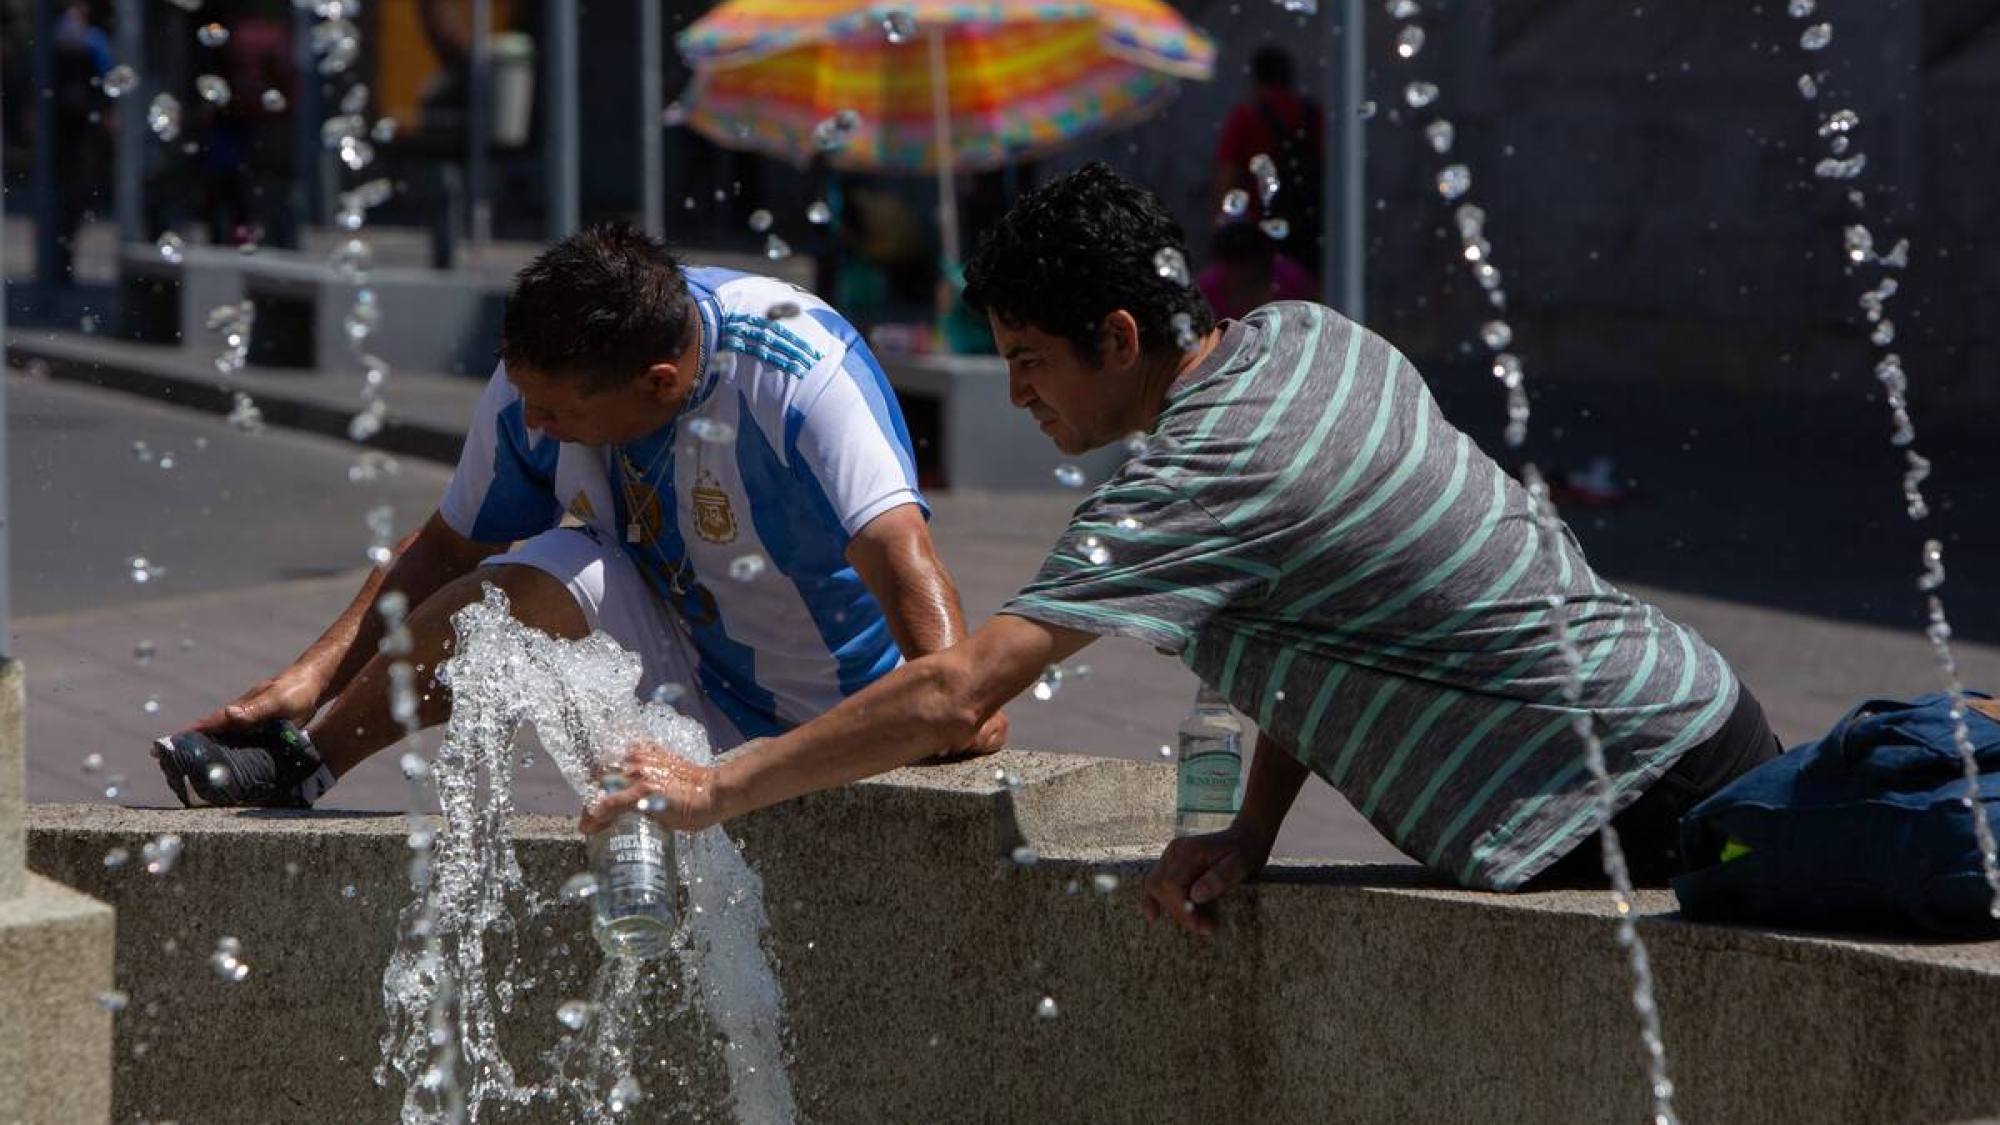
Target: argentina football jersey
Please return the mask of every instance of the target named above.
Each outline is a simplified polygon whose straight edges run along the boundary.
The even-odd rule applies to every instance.
[[[747,738],[772,735],[829,709],[901,662],[880,608],[844,555],[852,537],[877,516],[908,503],[929,512],[918,489],[911,440],[885,373],[851,325],[815,295],[779,280],[719,269],[690,268],[685,277],[700,320],[700,359],[692,393],[675,422],[639,440],[611,447],[557,442],[525,424],[523,402],[501,366],[489,380],[439,513],[454,530],[477,542],[506,543],[535,536],[565,520],[585,526],[598,544],[619,544],[697,655],[689,689],[698,691]]]

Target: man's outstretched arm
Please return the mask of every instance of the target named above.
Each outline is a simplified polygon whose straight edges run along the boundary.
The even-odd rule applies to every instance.
[[[284,669],[249,689],[235,700],[197,721],[191,729],[217,733],[249,729],[279,717],[303,724],[325,702],[337,696],[376,652],[385,630],[373,607],[386,589],[402,591],[412,610],[449,582],[473,570],[485,557],[504,549],[504,545],[480,543],[462,537],[434,512],[424,525],[397,545],[396,554],[387,566],[373,568],[353,601],[319,638]]]
[[[912,502],[886,511],[869,522],[851,541],[845,555],[883,611],[888,630],[906,659],[913,660],[950,648],[966,638],[960,596],[935,549],[922,509]],[[951,750],[968,749],[974,753],[991,753],[1003,747],[1008,729],[1004,715],[995,714],[984,724],[971,743]]]
[[[1093,640],[1095,636],[1002,613],[958,645],[904,665],[819,718],[778,737],[754,742],[715,767],[698,766],[667,752],[636,752],[625,768],[630,785],[594,804],[584,815],[583,830],[593,831],[652,793],[665,798],[666,810],[655,819],[688,832],[808,793],[853,782],[968,743],[1001,706],[1031,685],[1048,665],[1061,662]]]

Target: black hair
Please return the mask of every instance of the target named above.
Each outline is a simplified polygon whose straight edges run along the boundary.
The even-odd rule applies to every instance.
[[[1100,361],[1099,335],[1105,317],[1115,310],[1126,310],[1138,324],[1141,349],[1149,353],[1179,349],[1174,317],[1186,313],[1190,331],[1203,336],[1214,326],[1213,314],[1197,288],[1162,275],[1155,258],[1165,248],[1187,259],[1183,230],[1152,191],[1123,179],[1102,162],[1095,162],[1033,190],[1014,205],[985,238],[966,266],[965,303],[979,313],[990,313],[1012,327],[1029,326],[1069,341],[1092,367]]]
[[[1282,48],[1274,46],[1263,46],[1252,55],[1249,66],[1252,81],[1258,85],[1290,88],[1294,81],[1294,63],[1290,54]]]
[[[519,271],[505,304],[500,351],[502,361],[550,378],[580,380],[587,392],[611,390],[638,377],[648,366],[678,357],[689,336],[695,314],[681,264],[664,244],[627,223],[615,222],[588,227],[548,248]]]

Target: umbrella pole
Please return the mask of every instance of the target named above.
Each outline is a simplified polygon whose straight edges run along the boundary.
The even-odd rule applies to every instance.
[[[931,76],[931,88],[939,198],[938,213],[945,269],[949,272],[960,263],[958,213],[954,187],[954,161],[950,119],[948,78],[943,28],[932,28],[928,35]]]

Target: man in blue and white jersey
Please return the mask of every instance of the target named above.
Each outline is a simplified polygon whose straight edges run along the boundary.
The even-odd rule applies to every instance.
[[[717,751],[788,730],[834,706],[910,658],[947,648],[965,635],[958,595],[932,547],[908,433],[885,374],[851,325],[814,295],[775,279],[716,269],[686,269],[659,243],[625,225],[591,228],[552,247],[521,271],[507,303],[500,356],[438,510],[368,582],[340,619],[292,665],[157,749],[162,768],[184,801],[188,786],[210,804],[305,804],[398,735],[378,600],[389,590],[405,596],[415,666],[434,669],[447,651],[450,616],[492,583],[505,591],[517,618],[564,638],[601,630],[642,658],[642,695],[668,687],[680,709],[704,724]],[[448,692],[421,691],[420,721],[429,726],[448,714]],[[966,748],[989,752],[1005,741],[1004,719],[986,724]]]

